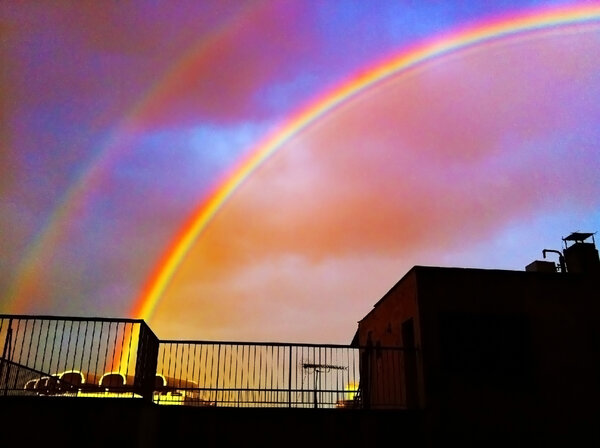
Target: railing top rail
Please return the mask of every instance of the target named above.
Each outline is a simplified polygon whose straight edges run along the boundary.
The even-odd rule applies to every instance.
[[[401,346],[359,346],[353,345],[320,343],[276,342],[239,341],[226,341],[204,340],[167,340],[161,339],[158,341],[162,344],[195,344],[218,345],[260,346],[298,347],[330,348],[351,349],[387,349],[404,350],[405,348]]]
[[[346,344],[316,343],[288,342],[259,341],[195,340],[161,339],[157,337],[160,344],[191,344],[249,346],[295,347],[325,348],[342,349],[365,349],[390,350],[406,350],[406,348],[401,346],[361,346]],[[56,315],[9,314],[0,314],[0,319],[44,320],[70,321],[81,322],[89,322],[128,323],[144,325],[149,332],[156,336],[152,330],[143,319],[123,318],[70,316]]]
[[[21,314],[0,314],[0,319],[12,319],[35,320],[57,320],[80,321],[108,322],[131,323],[144,323],[144,320],[140,319],[124,318],[95,317],[67,316],[45,315],[35,315],[29,314],[25,315]]]

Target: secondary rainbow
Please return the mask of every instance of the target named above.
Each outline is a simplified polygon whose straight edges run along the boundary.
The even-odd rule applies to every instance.
[[[430,42],[414,47],[386,60],[367,70],[349,79],[337,88],[329,91],[288,119],[281,128],[256,145],[247,152],[248,156],[238,164],[229,176],[197,210],[175,238],[157,266],[131,310],[131,315],[137,318],[150,319],[173,275],[195,241],[224,203],[254,170],[289,140],[308,128],[311,124],[359,94],[393,76],[407,71],[422,63],[451,52],[513,36],[570,25],[596,24],[600,19],[600,5],[590,5],[538,11],[532,13],[506,16],[440,37]]]
[[[78,216],[84,213],[90,196],[101,180],[106,171],[128,148],[130,141],[134,138],[141,120],[149,107],[168,93],[170,87],[177,83],[179,74],[185,72],[191,64],[203,61],[208,64],[206,55],[219,44],[240,30],[268,7],[268,1],[262,1],[241,6],[237,12],[217,26],[188,48],[132,107],[124,116],[119,125],[104,142],[98,145],[100,149],[66,192],[43,228],[30,243],[16,271],[17,275],[2,299],[4,306],[16,313],[27,312],[25,308],[30,302],[31,291],[35,286],[41,272],[48,263],[48,259],[61,241],[68,233],[68,223],[78,220]]]

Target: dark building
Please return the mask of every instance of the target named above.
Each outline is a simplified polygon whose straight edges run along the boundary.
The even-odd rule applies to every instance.
[[[367,372],[387,367],[376,359],[377,346],[404,346],[403,375],[390,380],[404,394],[408,405],[423,411],[433,443],[451,439],[495,442],[514,441],[571,441],[576,437],[597,437],[600,396],[600,296],[598,292],[600,265],[592,234],[577,233],[565,238],[565,249],[560,254],[560,267],[548,261],[535,261],[524,271],[493,270],[415,266],[389,291],[359,323],[353,344],[374,348],[364,352],[362,383],[364,401],[377,392],[370,387]]]

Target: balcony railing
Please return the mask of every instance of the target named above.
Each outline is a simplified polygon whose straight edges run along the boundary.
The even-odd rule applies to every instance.
[[[414,351],[407,355],[402,347],[352,347],[347,345],[159,340],[142,320],[10,315],[0,315],[0,396],[19,395],[46,397],[66,396],[81,397],[123,397],[140,398],[166,405],[242,407],[334,408],[405,408],[407,403],[405,374],[407,361],[414,358]]]

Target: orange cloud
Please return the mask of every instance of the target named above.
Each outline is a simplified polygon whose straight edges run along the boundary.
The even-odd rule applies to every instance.
[[[388,288],[414,264],[434,263],[438,255],[488,239],[514,221],[570,207],[580,209],[599,204],[600,182],[597,178],[598,151],[580,139],[595,95],[590,96],[590,78],[600,67],[589,55],[598,53],[600,42],[583,35],[566,35],[536,40],[516,41],[451,56],[394,79],[352,101],[289,142],[242,185],[201,236],[170,284],[151,324],[161,333],[181,334],[190,313],[197,324],[194,332],[208,338],[349,341],[356,323]]]

